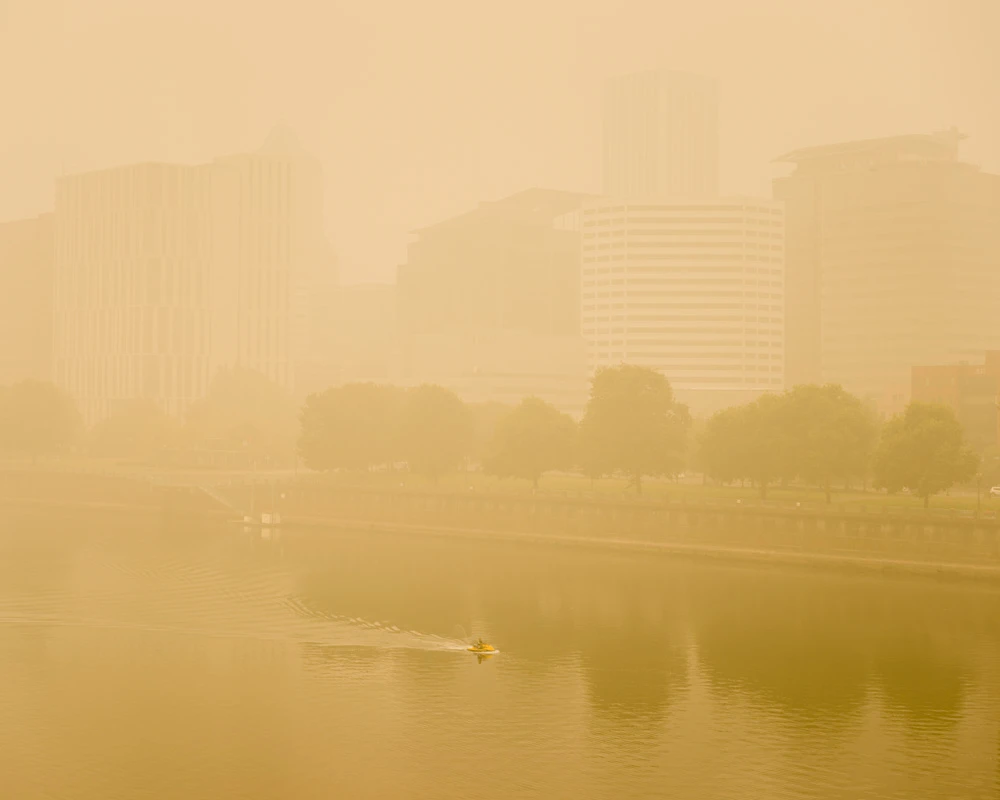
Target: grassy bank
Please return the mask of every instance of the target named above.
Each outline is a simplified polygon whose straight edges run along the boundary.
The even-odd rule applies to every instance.
[[[503,494],[532,494],[531,482],[515,479],[501,479],[478,472],[455,473],[443,476],[437,481],[406,472],[317,473],[302,469],[264,471],[196,470],[170,470],[122,461],[72,458],[68,459],[43,459],[36,462],[0,461],[0,471],[12,475],[23,473],[71,474],[139,479],[143,482],[184,485],[212,485],[249,483],[287,485],[301,482],[324,485],[380,489],[397,488],[422,492],[477,492]],[[909,495],[851,489],[835,491],[829,506],[821,489],[805,486],[776,487],[769,490],[765,502],[754,487],[726,486],[704,483],[699,476],[676,481],[648,478],[644,480],[642,502],[671,502],[711,505],[741,504],[749,506],[800,507],[815,511],[823,510],[856,512],[924,514],[922,499]],[[623,478],[590,479],[575,474],[549,473],[541,478],[538,495],[617,501],[636,501],[636,493]],[[931,515],[974,514],[978,505],[975,490],[958,489],[931,499],[930,510]],[[1000,498],[989,498],[988,487],[983,487],[980,504],[983,517],[1000,516]]]
[[[762,501],[758,490],[752,487],[726,486],[703,483],[700,479],[674,481],[650,479],[644,480],[642,500],[646,502],[678,502],[696,504],[740,504],[752,506],[798,506],[815,510],[924,513],[923,500],[910,495],[852,489],[835,492],[828,506],[823,490],[805,486],[769,489],[766,500]],[[398,487],[414,491],[443,492],[470,491],[504,494],[531,494],[531,482],[514,479],[501,479],[476,472],[452,474],[435,481],[405,472],[393,473],[380,472],[333,475],[306,473],[299,476],[300,480],[343,486],[381,488]],[[637,499],[636,492],[625,479],[605,478],[594,480],[571,474],[548,474],[541,480],[538,492],[541,496],[575,497],[621,501]],[[962,512],[974,513],[977,506],[975,491],[957,490],[931,499],[930,509],[931,514]],[[1000,498],[990,498],[986,487],[980,499],[982,515],[1000,514]]]

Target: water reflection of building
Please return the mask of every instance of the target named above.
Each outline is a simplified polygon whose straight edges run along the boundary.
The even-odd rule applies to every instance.
[[[904,405],[910,394],[909,365],[971,361],[984,349],[1000,348],[1000,327],[996,323],[1000,297],[1000,176],[987,174],[958,159],[960,136],[955,130],[929,135],[900,136],[801,149],[779,159],[796,165],[793,174],[775,180],[774,195],[785,202],[787,217],[787,382],[834,382],[879,404],[883,411],[896,411]]]
[[[54,246],[52,213],[33,218],[0,223],[0,386],[27,379],[46,380],[51,379],[52,309]]]

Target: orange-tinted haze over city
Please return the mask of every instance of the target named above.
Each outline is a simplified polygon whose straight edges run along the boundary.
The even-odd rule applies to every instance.
[[[600,87],[612,75],[661,66],[709,74],[719,79],[723,191],[768,194],[773,158],[795,147],[957,126],[970,135],[963,157],[993,171],[1000,170],[1000,55],[996,49],[1000,4],[994,0],[843,0],[835,3],[812,0],[709,0],[696,4],[671,0],[513,0],[492,4],[441,0],[390,2],[171,0],[0,0],[0,220],[51,210],[55,175],[147,160],[194,162],[258,147],[275,123],[290,125],[326,168],[328,230],[346,280],[390,280],[402,259],[408,231],[531,185],[587,191],[600,188]]]

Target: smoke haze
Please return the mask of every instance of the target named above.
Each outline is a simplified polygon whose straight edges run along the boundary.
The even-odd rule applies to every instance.
[[[437,0],[416,4],[396,2],[230,2],[99,0],[0,0],[0,221],[51,210],[56,175],[150,160],[204,162],[222,154],[255,150],[276,123],[291,126],[326,168],[326,231],[339,256],[343,281],[391,280],[404,257],[408,231],[530,186],[597,192],[601,175],[600,91],[605,78],[657,66],[713,75],[720,89],[722,191],[768,195],[772,159],[793,147],[955,127],[970,134],[963,157],[990,171],[1000,170],[1000,104],[985,102],[1000,78],[1000,56],[990,35],[1000,29],[1000,6],[992,0],[962,0],[948,4],[923,0],[846,0],[836,3],[777,0],[689,3],[592,0],[474,4]]]

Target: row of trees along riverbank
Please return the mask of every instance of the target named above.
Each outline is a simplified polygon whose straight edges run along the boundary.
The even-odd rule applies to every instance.
[[[928,501],[930,497],[975,477],[979,458],[965,444],[961,427],[949,408],[915,403],[883,426],[858,399],[838,386],[803,386],[722,411],[706,421],[695,435],[689,409],[676,401],[668,381],[658,372],[630,365],[602,370],[595,376],[585,414],[580,423],[533,397],[499,417],[480,463],[486,473],[538,482],[546,472],[576,469],[594,479],[609,475],[625,475],[639,495],[646,476],[674,476],[692,466],[719,483],[752,482],[765,498],[769,487],[797,481],[822,488],[829,503],[834,485],[853,481],[894,492],[906,490]],[[318,470],[372,469],[399,461],[433,479],[458,468],[471,450],[473,414],[455,395],[439,387],[426,386],[406,391],[387,386],[353,385],[335,388],[309,398],[303,411],[300,451],[307,465]]]
[[[490,404],[466,404],[444,387],[428,385],[408,389],[374,384],[345,384],[308,397],[300,408],[263,376],[243,370],[219,373],[205,398],[192,406],[183,420],[176,420],[146,401],[129,401],[92,430],[84,432],[73,400],[50,384],[30,382],[0,389],[0,454],[35,457],[75,449],[92,455],[150,461],[166,450],[211,446],[246,451],[272,465],[291,464],[296,449],[305,465],[317,471],[359,472],[381,469],[405,469],[433,480],[470,467],[498,477],[526,480],[536,487],[547,472],[576,472],[593,480],[608,476],[624,476],[639,495],[645,478],[694,471],[721,485],[751,483],[764,499],[771,487],[803,484],[822,488],[828,502],[835,486],[862,484],[894,493],[905,490],[925,500],[975,477],[979,459],[967,446],[955,415],[944,406],[913,404],[883,425],[859,400],[838,386],[802,386],[719,412],[708,420],[693,420],[686,406],[678,403],[666,378],[652,370],[625,365],[600,371],[593,380],[589,401],[580,424],[537,398],[527,398],[514,408]]]

